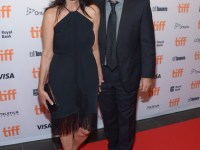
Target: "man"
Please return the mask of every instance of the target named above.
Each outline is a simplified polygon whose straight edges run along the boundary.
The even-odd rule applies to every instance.
[[[102,85],[102,91],[99,97],[99,105],[103,118],[105,134],[109,142],[108,147],[109,150],[131,150],[134,142],[136,123],[136,115],[137,95],[139,88],[142,92],[146,92],[149,88],[155,75],[155,45],[153,23],[149,0],[119,0],[115,1],[105,0],[96,0],[96,3],[99,7],[101,14],[99,33],[99,44],[102,67],[103,68],[104,82]]]

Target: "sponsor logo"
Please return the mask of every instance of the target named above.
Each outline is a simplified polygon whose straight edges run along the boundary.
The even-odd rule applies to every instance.
[[[150,97],[154,96],[158,96],[160,93],[160,87],[156,87],[154,88],[150,88],[148,92],[149,96]]]
[[[194,55],[195,59],[196,60],[200,60],[200,51],[196,51]]]
[[[20,126],[18,125],[14,126],[8,127],[7,128],[3,128],[2,133],[3,131],[3,136],[6,137],[18,136],[20,133]]]
[[[0,118],[13,117],[18,116],[19,115],[19,111],[11,111],[9,112],[0,112]]]
[[[200,38],[197,38],[195,39],[194,40],[195,43],[200,43]]]
[[[179,106],[180,100],[180,98],[176,98],[174,99],[170,99],[169,103],[169,107],[175,107]]]
[[[170,92],[175,92],[180,91],[182,86],[181,85],[179,86],[171,86],[170,88]]]
[[[42,28],[37,26],[35,27],[32,26],[30,30],[31,34],[31,37],[35,39],[36,38],[41,38],[42,37],[41,33],[42,35],[41,29]]]
[[[175,56],[173,58],[172,56],[172,61],[178,61],[185,60],[187,58],[184,56],[179,56],[181,57]]]
[[[192,81],[191,85],[191,89],[195,89],[200,88],[200,80],[196,80],[198,81]]]
[[[39,78],[39,76],[40,68],[33,68],[32,71],[33,78],[36,78],[34,79]]]
[[[38,89],[33,89],[33,96],[38,96]]]
[[[147,106],[147,110],[152,110],[159,109],[160,105],[153,105],[151,106]]]
[[[43,124],[41,125],[37,125],[38,130],[43,130],[51,128],[51,124]]]
[[[37,115],[41,115],[49,113],[49,111],[44,107],[46,106],[40,105],[35,105],[35,109],[34,107],[35,113]]]
[[[8,30],[10,31],[1,31],[1,37],[6,39],[7,38],[12,38],[12,32],[13,34],[12,30]]]
[[[191,28],[187,25],[182,25],[178,23],[175,23],[174,29],[188,29]]]
[[[11,89],[13,90],[8,90],[0,91],[0,102],[9,101],[17,99],[16,98],[16,93],[17,95],[16,89]]]
[[[190,4],[188,3],[179,3],[178,8],[178,13],[188,13],[189,12]]]
[[[13,59],[14,52],[13,49],[7,49],[5,50],[0,50],[0,61],[12,61]]]
[[[153,8],[152,6],[152,11],[168,11],[168,7],[164,7],[154,6]]]
[[[157,79],[161,78],[161,74],[155,74],[155,77],[153,78]]]
[[[6,73],[4,74],[0,74],[0,80],[6,79],[10,79],[15,78],[13,73]]]
[[[183,68],[177,68],[179,69],[174,69],[172,72],[172,77],[175,78],[182,77],[183,75],[183,70],[184,72]]]
[[[160,55],[156,56],[156,64],[159,65],[157,64],[162,64],[163,62],[163,55]]]
[[[166,22],[167,21],[155,21],[154,24],[154,30],[157,31],[164,31],[165,30]]]
[[[189,98],[188,101],[189,102],[199,101],[200,99],[200,97],[192,97],[194,98]]]
[[[164,43],[164,39],[163,41],[156,41],[156,46],[159,47],[163,47]]]
[[[9,5],[5,6],[7,5],[4,5],[0,7],[0,18],[10,18],[11,10],[11,6]]]
[[[186,45],[187,37],[177,37],[175,41],[175,45],[178,46],[185,46]]]
[[[33,51],[29,53],[30,58],[31,57],[35,57],[42,56],[42,52],[37,51]]]
[[[200,31],[200,19],[198,22],[198,28]]]
[[[26,15],[32,15],[30,14],[38,16],[40,15],[43,15],[44,12],[43,11],[39,11],[32,8],[27,7]]]
[[[191,71],[191,74],[199,74],[200,72],[200,70],[197,70],[193,68]]]

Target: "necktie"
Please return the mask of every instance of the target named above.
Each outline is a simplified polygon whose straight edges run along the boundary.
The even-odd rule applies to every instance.
[[[108,21],[107,28],[107,41],[106,54],[106,58],[107,66],[112,70],[114,70],[117,66],[118,65],[117,61],[116,50],[116,33],[117,17],[115,7],[118,2],[114,2],[108,1],[110,2],[111,10]]]

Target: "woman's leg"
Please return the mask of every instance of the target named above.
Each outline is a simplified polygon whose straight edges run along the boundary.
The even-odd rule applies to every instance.
[[[73,134],[70,134],[66,136],[61,136],[60,139],[62,144],[63,150],[73,150]]]
[[[73,149],[74,150],[78,150],[79,146],[86,140],[90,132],[87,130],[82,128],[78,128],[80,129],[74,134]]]

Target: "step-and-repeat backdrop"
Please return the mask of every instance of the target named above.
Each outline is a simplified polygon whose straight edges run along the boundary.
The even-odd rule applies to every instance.
[[[0,0],[0,146],[29,141],[51,138],[50,128],[49,113],[43,106],[39,105],[38,98],[38,91],[37,89],[40,59],[42,54],[41,37],[41,22],[43,17],[44,9],[48,4],[50,0],[34,0],[30,1],[24,0],[17,1],[9,0]],[[179,111],[200,107],[200,4],[198,0],[151,0],[151,6],[153,15],[156,38],[157,66],[155,77],[156,81],[154,87],[145,94],[140,93],[138,101],[138,111],[137,120],[148,118]],[[103,126],[100,113],[99,114],[98,127],[102,128]]]

